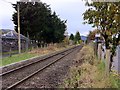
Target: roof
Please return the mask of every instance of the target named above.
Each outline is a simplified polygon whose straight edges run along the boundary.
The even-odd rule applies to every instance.
[[[8,29],[1,29],[2,33],[2,38],[11,39],[18,39],[18,33],[16,31]],[[20,38],[24,40],[28,39],[28,38],[21,34],[20,33]]]

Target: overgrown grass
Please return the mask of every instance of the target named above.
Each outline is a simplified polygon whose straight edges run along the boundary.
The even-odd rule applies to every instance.
[[[119,90],[120,90],[120,76],[117,74],[113,72],[110,73],[110,78],[109,76],[111,84],[113,88],[119,88]]]
[[[99,63],[97,67],[98,67],[99,74],[98,78],[101,79],[101,78],[107,81],[105,82],[106,86],[106,87],[113,88],[119,88],[120,90],[120,80],[119,75],[114,72],[110,72],[109,76],[105,76],[105,63],[103,61]],[[101,80],[101,82],[102,82],[102,81]]]
[[[103,61],[97,60],[97,59],[94,55],[93,50],[91,46],[84,46],[83,48],[77,56],[78,56],[76,60],[77,60],[75,65],[71,67],[69,77],[68,77],[65,79],[62,87],[67,88],[120,88],[120,79],[117,75],[112,72],[111,72],[109,76],[106,76],[105,73],[105,63]]]

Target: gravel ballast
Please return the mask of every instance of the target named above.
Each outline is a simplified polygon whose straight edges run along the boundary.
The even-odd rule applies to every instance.
[[[74,51],[70,54],[65,57],[48,68],[41,72],[40,72],[28,80],[21,84],[16,87],[17,88],[24,88],[22,89],[27,88],[58,88],[62,83],[64,79],[68,74],[70,68],[73,64],[73,62],[76,57],[77,52],[78,52],[81,47],[78,47],[80,48]]]

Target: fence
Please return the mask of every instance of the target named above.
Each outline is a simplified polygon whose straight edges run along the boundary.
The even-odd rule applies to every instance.
[[[113,70],[119,71],[117,72],[120,73],[120,45],[119,45],[116,50],[116,56],[114,56],[113,61]]]
[[[119,74],[120,72],[120,45],[119,45],[116,50],[116,53],[114,57],[113,58],[112,66],[112,70],[117,71]],[[98,58],[102,60],[106,63],[105,61],[106,59],[106,54],[105,56],[106,52],[106,49],[104,44],[100,43],[98,44],[98,48],[97,52]]]
[[[18,40],[16,39],[6,39],[2,38],[1,47],[2,45],[2,57],[5,57],[9,55],[16,54],[18,53]],[[32,48],[33,48],[37,47],[37,43],[36,45],[35,41],[31,40],[33,41],[29,40],[21,40],[21,51],[24,52],[30,50]]]

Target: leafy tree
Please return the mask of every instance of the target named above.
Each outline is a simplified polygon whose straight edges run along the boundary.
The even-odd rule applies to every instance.
[[[80,33],[77,31],[75,35],[75,39],[74,37],[76,43],[80,43],[79,42],[81,39]]]
[[[96,29],[94,30],[89,32],[87,40],[89,42],[91,40],[95,40],[95,35],[100,33],[100,30]],[[102,37],[99,38],[102,39]]]
[[[112,53],[111,58],[111,62],[113,57],[113,56],[115,53],[116,48],[119,43],[120,37],[120,28],[119,30],[120,26],[120,2],[93,2],[91,3],[87,2],[86,5],[90,7],[87,11],[86,9],[86,12],[83,14],[84,16],[85,23],[92,24],[94,28],[95,27],[96,27],[100,29],[100,33],[103,38],[104,38],[105,42],[106,49],[110,49]],[[117,36],[119,37],[116,37]]]
[[[74,36],[75,35],[71,34],[69,39],[72,40],[74,40]]]
[[[84,16],[84,20],[86,20],[86,22],[84,23],[93,24],[93,27],[96,27],[100,29],[101,30],[100,32],[102,36],[103,36],[105,40],[106,48],[109,49],[110,47],[110,43],[112,42],[110,42],[112,38],[111,38],[113,34],[116,34],[114,33],[118,34],[118,30],[114,28],[119,28],[115,26],[117,25],[118,26],[118,24],[117,24],[118,22],[116,23],[116,20],[120,20],[118,19],[114,20],[116,19],[114,18],[119,18],[117,13],[117,17],[116,17],[116,13],[120,11],[119,9],[118,11],[118,7],[120,3],[120,2],[118,3],[104,2],[94,2],[90,4],[88,2],[85,4],[91,7],[83,14]]]
[[[19,3],[20,9],[20,22],[21,34],[25,35],[26,37],[28,32],[29,35],[31,40],[32,39],[38,41],[38,43],[44,42],[45,43],[49,43],[54,42],[52,43],[61,42],[64,38],[64,33],[66,29],[66,24],[65,26],[66,21],[63,21],[57,16],[55,12],[53,13],[51,12],[51,8],[46,3],[38,2],[40,3],[36,2],[35,3],[29,2],[21,2]],[[15,13],[14,11],[13,17],[13,21],[15,25],[15,29],[17,32],[18,23],[17,25],[17,4],[13,4],[13,7],[16,11]]]

